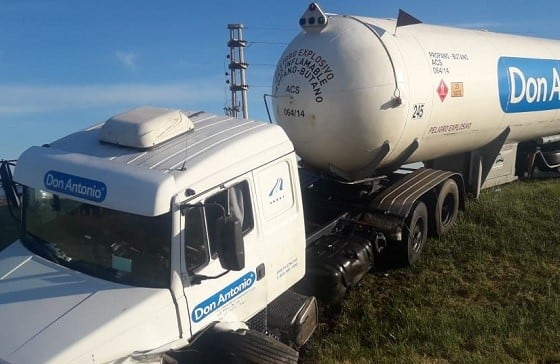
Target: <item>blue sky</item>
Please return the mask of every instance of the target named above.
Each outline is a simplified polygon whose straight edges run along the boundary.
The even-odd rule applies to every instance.
[[[262,94],[269,93],[275,64],[289,41],[299,32],[298,20],[309,1],[245,1],[229,2],[213,0],[200,1],[176,0],[146,1],[134,0],[59,1],[47,0],[0,0],[0,159],[17,158],[28,146],[48,143],[70,132],[107,119],[112,115],[140,105],[150,105],[220,113],[230,98],[226,86],[228,23],[241,23],[245,25],[244,37],[250,43],[245,52],[247,61],[250,65],[247,74],[249,86],[249,114],[252,119],[267,120]],[[427,23],[486,29],[493,31],[560,39],[558,20],[560,2],[551,0],[467,1],[397,0],[393,1],[327,0],[318,3],[325,11],[375,17],[395,17],[400,7]]]

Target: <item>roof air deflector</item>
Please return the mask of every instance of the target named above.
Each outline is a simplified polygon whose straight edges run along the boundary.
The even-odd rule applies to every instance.
[[[100,129],[99,140],[102,142],[141,149],[148,149],[154,147],[175,137],[194,129],[194,125],[187,115],[179,110],[152,107],[148,106],[144,106],[114,116],[108,119]]]

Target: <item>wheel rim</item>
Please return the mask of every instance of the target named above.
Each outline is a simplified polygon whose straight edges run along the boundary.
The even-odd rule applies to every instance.
[[[424,220],[420,217],[416,222],[411,234],[412,251],[416,254],[420,252],[422,245],[424,234]]]
[[[451,193],[446,196],[442,205],[441,214],[440,219],[441,217],[441,221],[444,225],[448,223],[452,220],[454,207],[455,205],[455,200],[453,194],[452,195]]]

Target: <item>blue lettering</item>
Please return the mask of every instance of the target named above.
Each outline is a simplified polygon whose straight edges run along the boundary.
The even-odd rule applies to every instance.
[[[65,194],[91,201],[99,203],[105,200],[107,192],[107,187],[103,182],[51,170],[46,173],[44,177],[44,184],[47,189],[51,191]]]
[[[500,57],[498,61],[498,81],[499,95],[501,107],[504,112],[509,113],[527,112],[560,109],[560,78],[558,70],[560,69],[560,60],[538,59],[510,57]]]
[[[205,300],[196,306],[191,313],[191,317],[194,322],[198,322],[200,321],[212,313],[250,288],[254,283],[256,279],[256,276],[254,272],[249,272],[229,285]]]

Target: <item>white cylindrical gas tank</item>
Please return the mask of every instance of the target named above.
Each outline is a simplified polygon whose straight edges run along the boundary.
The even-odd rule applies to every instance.
[[[343,171],[353,175],[403,163],[428,160],[480,148],[496,138],[509,127],[508,141],[523,141],[560,133],[560,42],[556,41],[408,22],[403,26],[392,20],[325,14],[313,3],[300,20],[303,30],[288,46],[278,62],[273,83],[273,106],[277,123],[283,127],[293,142],[299,155],[306,163],[319,168]]]

